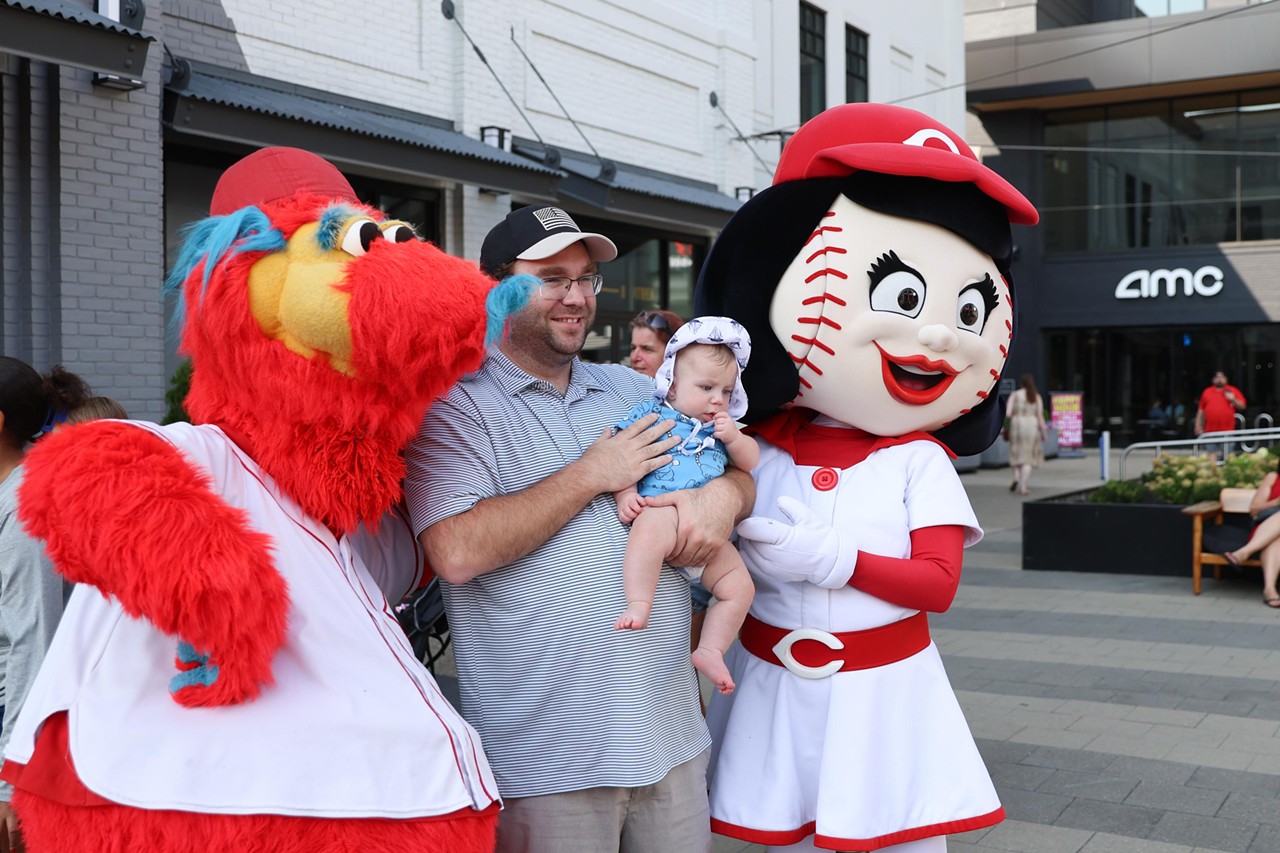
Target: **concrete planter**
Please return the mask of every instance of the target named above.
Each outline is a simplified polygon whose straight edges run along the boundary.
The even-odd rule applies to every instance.
[[[1028,501],[1023,504],[1022,547],[1024,569],[1181,576],[1189,577],[1191,573],[1192,526],[1190,517],[1182,514],[1180,506],[1159,504],[1098,504],[1085,501],[1090,489],[1049,499]]]

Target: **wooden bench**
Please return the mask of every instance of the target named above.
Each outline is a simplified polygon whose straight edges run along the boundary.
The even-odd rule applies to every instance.
[[[1204,501],[1183,508],[1182,512],[1193,517],[1193,549],[1192,560],[1193,592],[1198,596],[1201,592],[1202,566],[1213,565],[1215,580],[1220,580],[1222,567],[1231,563],[1221,554],[1242,546],[1247,540],[1253,524],[1248,509],[1256,489],[1238,488],[1223,488],[1217,501]],[[1261,567],[1260,561],[1255,556],[1240,565]]]

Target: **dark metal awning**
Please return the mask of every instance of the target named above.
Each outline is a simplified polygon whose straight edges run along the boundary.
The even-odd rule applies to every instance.
[[[599,159],[590,154],[559,148],[559,166],[568,174],[557,186],[558,196],[598,208],[603,212],[674,225],[719,230],[740,205],[739,201],[720,192],[714,184],[622,163]],[[513,144],[513,150],[537,162],[545,161],[546,145],[518,137]]]
[[[142,76],[151,36],[62,0],[0,0],[0,53],[7,53],[56,64],[77,67],[104,74],[135,78]]]
[[[561,172],[459,133],[450,121],[197,62],[181,60],[165,92],[165,124],[174,134],[256,147],[279,145],[303,148],[328,158],[341,168],[356,167],[373,174],[386,173],[463,182],[502,192],[520,192],[551,199]]]

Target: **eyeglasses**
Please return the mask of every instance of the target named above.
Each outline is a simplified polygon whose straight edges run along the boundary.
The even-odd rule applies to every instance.
[[[542,278],[539,290],[542,297],[548,299],[561,300],[568,296],[573,285],[577,284],[584,296],[599,294],[602,288],[604,279],[602,274],[596,273],[586,275],[576,278],[562,277],[552,277]]]
[[[636,321],[645,326],[661,331],[670,332],[672,331],[670,322],[664,314],[654,311],[646,311],[637,315]]]

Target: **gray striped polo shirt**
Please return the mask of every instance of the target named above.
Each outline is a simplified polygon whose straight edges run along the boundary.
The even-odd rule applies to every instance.
[[[621,568],[629,529],[619,522],[612,494],[601,494],[539,548],[518,561],[459,585],[443,584],[457,662],[464,716],[479,732],[504,797],[524,797],[606,786],[636,787],[658,782],[674,767],[699,755],[711,743],[696,700],[695,677],[689,659],[689,585],[667,567],[662,572],[648,629],[640,631],[615,631],[614,620],[625,607]],[[495,349],[478,372],[467,377],[433,405],[407,452],[406,491],[415,532],[473,507],[480,500],[526,489],[579,457],[601,432],[621,419],[636,402],[652,394],[652,380],[625,367],[574,361],[569,387],[563,398],[552,384],[532,377]]]

